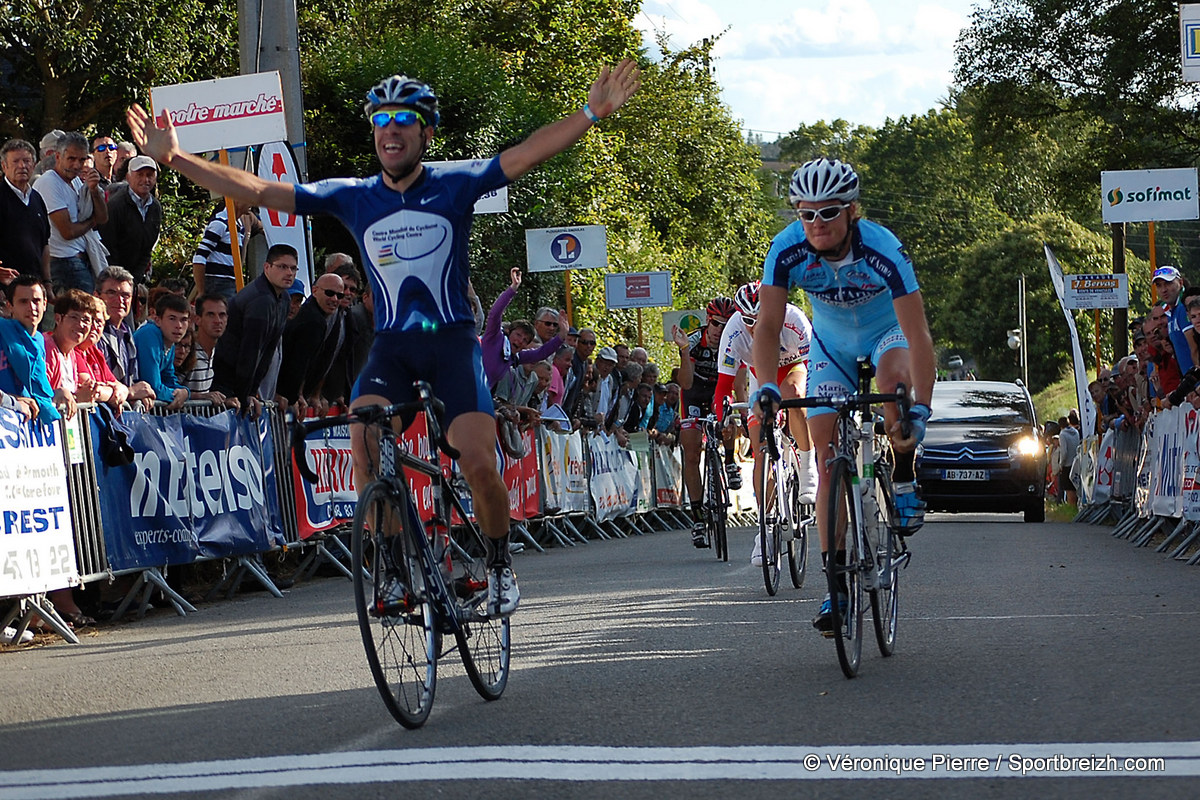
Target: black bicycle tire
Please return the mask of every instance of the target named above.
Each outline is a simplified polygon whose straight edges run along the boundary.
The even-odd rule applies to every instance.
[[[467,617],[456,631],[455,635],[463,665],[473,686],[481,697],[488,701],[498,700],[505,690],[511,667],[511,629],[509,617],[491,618],[486,616],[486,592],[482,592],[464,603],[460,600]],[[476,551],[468,564],[461,557],[456,558],[455,573],[467,575],[480,582],[486,582],[486,555],[482,538],[473,527],[467,527],[473,547],[463,549]]]
[[[768,486],[771,482],[770,478],[774,470],[766,446],[762,453],[762,461],[756,493],[758,504],[759,530],[759,543],[762,573],[766,590],[769,596],[774,596],[778,593],[780,572],[779,561],[780,556],[778,546],[780,541],[778,514],[770,515],[766,512],[775,492],[774,488],[768,493]],[[768,554],[773,554],[774,558],[768,558]]]
[[[705,509],[710,514],[708,531],[716,558],[721,561],[728,562],[728,553],[726,519],[727,512],[723,480],[723,469],[720,457],[714,451],[706,454],[706,469],[708,480],[705,497]]]
[[[861,662],[863,597],[856,546],[858,521],[853,500],[855,488],[850,467],[845,459],[836,459],[830,468],[830,487],[826,510],[827,560],[826,571],[829,583],[832,631],[841,668],[847,678],[856,677]],[[836,536],[842,508],[846,511],[845,530],[846,564],[839,568],[836,564]],[[844,615],[840,608],[838,576],[839,572],[845,575],[848,603]]]
[[[789,495],[792,507],[793,521],[792,537],[788,543],[788,554],[789,572],[793,588],[802,589],[806,576],[808,555],[808,522],[812,517],[811,505],[799,503],[799,476],[793,473]]]
[[[425,575],[420,566],[421,552],[415,540],[410,511],[411,498],[407,493],[399,494],[384,480],[370,482],[359,498],[352,527],[352,559],[355,602],[360,632],[369,667],[385,706],[401,725],[410,729],[420,728],[428,718],[436,695],[438,643],[436,612],[426,589]],[[399,544],[406,584],[415,597],[421,598],[415,613],[405,614],[401,619],[373,614],[376,579],[382,568],[376,532],[383,526],[377,514],[369,531],[365,525],[379,502],[387,504],[402,521],[401,530],[386,539],[394,554]],[[391,660],[399,650],[400,659],[396,667],[381,662],[381,652]],[[391,669],[398,673],[399,680],[392,681]],[[415,630],[422,634],[420,639],[410,636]]]
[[[881,542],[883,562],[889,565],[889,577],[887,587],[881,583],[869,593],[876,639],[881,655],[887,657],[894,653],[898,624],[898,571],[895,567],[894,561],[896,554],[896,535],[892,527],[897,519],[894,497],[889,476],[881,474],[877,467],[876,481],[877,491],[876,496],[886,521],[885,540]],[[880,554],[876,554],[876,564],[880,563]]]

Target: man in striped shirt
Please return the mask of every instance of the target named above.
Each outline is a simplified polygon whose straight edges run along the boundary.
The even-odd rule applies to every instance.
[[[235,397],[227,398],[223,393],[212,390],[213,376],[212,358],[218,339],[224,334],[228,321],[228,307],[225,298],[216,294],[205,294],[196,299],[194,307],[197,324],[193,339],[196,358],[194,367],[185,378],[185,384],[190,391],[193,399],[207,399],[218,405],[227,405],[233,409],[241,406]]]
[[[197,292],[201,294],[217,294],[229,301],[237,292],[231,239],[226,208],[222,205],[207,226],[192,261],[193,273]],[[251,214],[250,232],[245,231],[245,219],[250,210],[249,204],[237,203],[235,209],[240,249],[248,238],[262,231],[261,223]]]

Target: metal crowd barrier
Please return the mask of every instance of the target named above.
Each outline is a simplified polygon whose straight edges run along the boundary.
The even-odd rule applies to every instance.
[[[144,614],[154,591],[161,591],[181,616],[197,610],[167,583],[163,566],[113,570],[106,548],[91,416],[98,413],[93,404],[81,404],[76,418],[63,426],[73,428],[74,447],[70,446],[71,435],[62,437],[77,567],[82,584],[132,575],[137,577],[114,613],[120,619],[136,602],[139,615]],[[539,501],[538,510],[513,526],[518,539],[541,552],[547,546],[571,547],[596,541],[691,527],[684,507],[658,504],[658,478],[651,460],[649,482],[652,491],[650,508],[600,522],[597,517],[592,487],[590,436],[581,434],[587,502],[585,509],[546,509],[546,466],[542,458],[542,437],[560,435],[539,429],[536,436]],[[323,561],[332,562],[348,578],[350,553],[339,537],[347,532],[346,524],[300,540],[295,500],[289,422],[273,403],[265,407],[272,433],[275,482],[278,495],[284,548],[308,549],[294,575],[306,577]],[[254,553],[220,557],[237,564],[209,594],[210,599],[227,586],[231,595],[243,577],[257,580],[276,596],[283,597],[260,563],[261,556],[281,546]],[[58,618],[42,596],[31,598],[14,598],[26,620],[37,612],[68,641],[78,642],[70,628]],[[146,414],[159,417],[181,413],[210,418],[227,410],[204,401],[189,401],[182,411],[167,411],[165,404],[157,404]],[[681,499],[685,493],[681,480],[677,490]],[[20,615],[14,612],[8,622]],[[213,560],[200,557],[194,561]]]

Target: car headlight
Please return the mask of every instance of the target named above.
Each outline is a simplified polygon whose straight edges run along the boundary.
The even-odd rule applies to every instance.
[[[1040,441],[1033,437],[1027,436],[1020,439],[1014,443],[1009,447],[1009,451],[1010,457],[1016,458],[1020,457],[1025,458],[1029,458],[1040,456],[1043,451],[1043,447]]]

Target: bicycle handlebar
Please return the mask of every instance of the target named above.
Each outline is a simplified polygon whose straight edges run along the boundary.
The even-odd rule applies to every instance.
[[[895,403],[898,409],[902,435],[906,438],[911,434],[911,425],[908,419],[908,412],[912,404],[907,386],[897,383],[896,392],[890,393],[852,393],[848,394],[788,399],[783,400],[778,404],[781,409],[796,408],[831,408],[838,411],[845,409],[877,403]]]
[[[452,459],[458,459],[461,454],[449,444],[440,425],[445,411],[444,403],[433,395],[427,382],[418,381],[413,384],[418,389],[419,399],[385,406],[369,405],[356,408],[349,413],[307,421],[297,421],[292,430],[291,437],[293,460],[302,477],[310,483],[316,483],[320,480],[302,455],[305,451],[305,441],[309,433],[336,426],[356,423],[370,425],[388,421],[399,415],[404,422],[402,429],[407,429],[417,413],[424,411],[426,415],[429,435],[436,443],[438,449]]]

